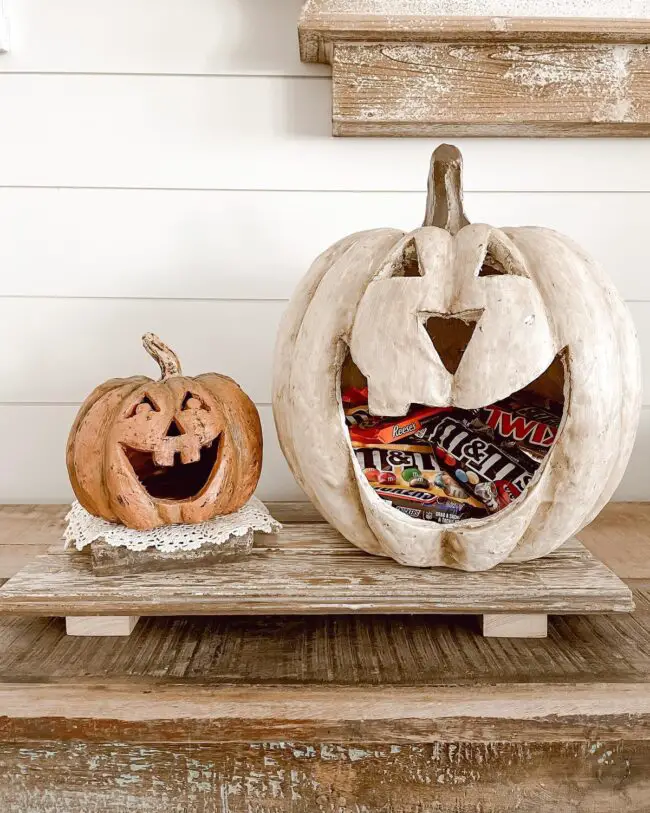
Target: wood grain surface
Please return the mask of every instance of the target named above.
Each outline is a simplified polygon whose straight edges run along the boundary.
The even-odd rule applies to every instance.
[[[536,45],[504,43],[498,44],[336,45],[333,54],[333,130],[335,135],[428,136],[644,136],[650,134],[650,83],[648,79],[650,52],[647,45]]]
[[[269,540],[260,535],[249,557],[241,562],[224,562],[221,566],[174,573],[143,573],[136,579],[117,576],[95,577],[88,554],[58,551],[42,555],[22,569],[0,589],[0,612],[39,615],[226,615],[354,613],[577,613],[628,612],[634,607],[627,586],[576,541],[571,541],[545,558],[531,563],[505,563],[484,573],[463,573],[446,569],[407,568],[389,559],[371,556],[353,547],[325,523],[304,524],[294,523]]]
[[[560,17],[557,12],[541,17],[522,17],[515,14],[474,16],[458,13],[458,6],[423,1],[413,6],[390,2],[368,4],[362,0],[314,0],[305,5],[299,24],[302,60],[309,62],[329,62],[333,69],[333,131],[335,135],[432,136],[558,136],[647,135],[650,130],[650,99],[648,79],[650,19],[588,19],[584,14]],[[616,18],[616,7],[612,4],[611,16]]]
[[[157,813],[162,809],[187,813],[417,813],[452,810],[456,813],[558,813],[617,813],[621,810],[644,813],[650,805],[650,581],[634,580],[635,615],[551,616],[546,640],[481,639],[476,618],[415,615],[142,618],[131,638],[73,638],[65,635],[64,619],[0,617],[0,809],[5,813]],[[627,569],[648,561],[650,505],[609,505],[583,537],[610,565],[619,562],[623,538],[633,539]],[[66,506],[0,508],[0,568],[11,564],[4,551],[30,538],[32,553],[59,543]],[[270,505],[273,514],[283,522],[317,520],[313,510],[294,505]]]

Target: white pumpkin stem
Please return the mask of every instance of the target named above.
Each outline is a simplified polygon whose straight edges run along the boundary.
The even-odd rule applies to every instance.
[[[142,338],[143,345],[146,350],[159,365],[161,372],[161,380],[165,380],[173,376],[180,376],[182,373],[180,362],[176,354],[153,333],[145,333]]]
[[[434,226],[445,229],[454,235],[469,223],[463,209],[462,166],[462,156],[459,149],[452,145],[444,144],[438,147],[432,155],[429,179],[425,219],[423,224],[425,227]]]

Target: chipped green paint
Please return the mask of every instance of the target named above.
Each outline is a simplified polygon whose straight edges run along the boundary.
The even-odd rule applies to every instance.
[[[362,743],[311,743],[284,741],[280,742],[195,744],[179,742],[147,747],[123,743],[50,742],[25,746],[0,744],[0,812],[5,813],[96,813],[160,813],[164,811],[196,810],[205,813],[356,813],[404,813],[416,810],[453,810],[459,813],[480,810],[490,813],[511,809],[534,813],[541,787],[548,802],[558,784],[582,788],[594,804],[583,809],[605,809],[602,800],[624,809],[622,794],[643,786],[650,762],[650,743],[597,742],[510,743],[506,742]],[[496,788],[504,788],[503,806],[484,805],[482,800],[490,799]]]

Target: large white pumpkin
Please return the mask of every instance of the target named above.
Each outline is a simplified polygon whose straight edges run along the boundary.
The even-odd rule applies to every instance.
[[[527,560],[546,555],[590,522],[612,495],[624,472],[634,441],[640,406],[640,365],[636,334],[628,311],[599,267],[573,241],[551,230],[533,227],[501,229],[486,225],[469,225],[462,208],[460,153],[445,144],[433,154],[425,225],[408,234],[389,228],[357,233],[341,240],[317,258],[292,299],[280,327],[275,356],[273,407],[280,443],[296,479],[326,519],[351,542],[370,553],[389,556],[406,565],[485,570],[505,560]],[[372,415],[403,416],[412,404],[470,409],[486,406],[539,380],[560,386],[565,410],[554,446],[524,493],[512,505],[490,516],[446,526],[409,517],[378,497],[355,460],[341,404],[341,379],[353,371],[366,377]],[[456,346],[467,343],[463,353],[451,365],[445,345]],[[429,325],[439,332],[434,343]]]

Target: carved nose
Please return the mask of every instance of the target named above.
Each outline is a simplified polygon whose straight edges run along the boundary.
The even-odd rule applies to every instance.
[[[449,373],[454,375],[458,368],[480,318],[481,312],[473,312],[452,316],[431,316],[425,323],[426,330],[443,364]]]
[[[166,436],[169,437],[176,437],[185,434],[185,431],[176,420],[177,419],[172,419],[167,431]]]

